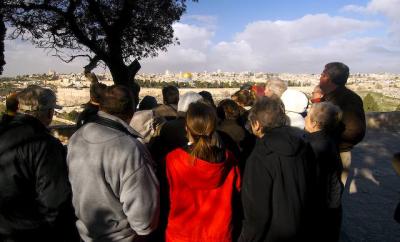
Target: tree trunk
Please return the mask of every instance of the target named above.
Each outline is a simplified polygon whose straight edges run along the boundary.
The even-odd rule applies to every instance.
[[[110,61],[112,62],[106,63],[111,73],[113,80],[114,84],[126,86],[130,91],[131,89],[135,102],[136,106],[137,105],[139,100],[139,96],[140,88],[134,80],[135,76],[137,72],[133,71],[130,70],[130,66],[126,66],[123,62],[116,62]]]

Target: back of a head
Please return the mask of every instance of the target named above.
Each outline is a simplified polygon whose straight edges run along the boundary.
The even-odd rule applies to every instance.
[[[17,112],[18,108],[18,97],[16,92],[12,92],[14,93],[10,93],[6,98],[6,110],[7,112],[11,112],[13,113]]]
[[[130,120],[132,117],[135,110],[135,104],[133,100],[132,93],[125,86],[119,85],[115,85],[107,87],[101,100],[100,101],[100,110],[120,118],[124,120]]]
[[[279,78],[271,78],[273,79],[269,79],[266,83],[265,89],[266,93],[267,96],[271,96],[273,94],[278,95],[276,96],[281,97],[283,93],[287,90],[287,83]],[[272,94],[267,94],[267,92],[269,92]]]
[[[227,119],[228,120],[236,120],[239,118],[240,114],[240,108],[236,102],[230,99],[225,99],[221,101],[220,102],[217,108],[217,113],[219,118],[223,120]]]
[[[341,111],[339,107],[329,102],[319,102],[321,103],[317,103],[313,104],[309,113],[311,122],[316,122],[319,128],[329,133],[333,132],[339,123],[341,119]]]
[[[172,104],[177,105],[179,101],[179,92],[178,88],[172,85],[167,85],[169,86],[165,86],[162,90],[163,100],[164,104]]]
[[[202,96],[199,94],[195,92],[190,91],[182,95],[179,100],[177,110],[179,112],[186,112],[188,109],[190,104],[196,102],[200,100],[202,100]]]
[[[92,82],[90,85],[90,97],[91,101],[96,103],[100,103],[101,98],[107,87],[105,84],[97,82]]]
[[[216,157],[215,153],[213,151],[212,144],[216,142],[212,140],[216,128],[217,120],[216,114],[214,108],[208,104],[203,102],[195,102],[190,104],[186,114],[186,125],[188,134],[192,139],[193,143],[193,147],[191,151],[191,155],[197,158],[207,161],[215,161]]]
[[[330,80],[335,84],[339,86],[344,86],[347,82],[347,80],[349,76],[349,67],[343,63],[339,62],[332,62],[325,65],[324,73],[328,75]]]
[[[244,107],[248,106],[249,107],[253,105],[255,101],[255,97],[252,92],[252,91],[247,89],[243,89],[238,91],[231,96],[232,99],[240,105]]]
[[[19,101],[18,109],[19,111],[30,115],[40,119],[48,115],[49,110],[53,110],[56,104],[56,96],[54,92],[50,89],[41,87],[36,85],[32,85],[21,91],[18,95],[18,103]]]
[[[252,89],[252,85],[248,83],[245,83],[247,84],[242,84],[244,85],[240,86],[240,90],[251,90]]]
[[[278,96],[275,95],[271,97],[262,97],[255,103],[250,111],[248,118],[249,118],[250,122],[255,123],[253,122],[258,121],[263,129],[266,130],[284,126],[286,125],[287,118],[286,118],[284,105]]]
[[[215,104],[211,93],[207,91],[203,91],[199,92],[199,93],[206,102],[215,107]]]
[[[265,85],[264,85],[256,84],[258,85],[253,85],[251,89],[253,93],[254,93],[256,97],[261,97],[265,95]]]
[[[157,101],[155,97],[151,96],[145,96],[140,103],[138,109],[141,110],[150,110],[158,106]]]

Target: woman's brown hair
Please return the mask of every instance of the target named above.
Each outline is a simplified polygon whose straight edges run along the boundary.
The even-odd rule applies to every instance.
[[[239,105],[244,107],[247,106],[252,106],[256,100],[255,93],[250,90],[247,90],[243,89],[245,90],[240,90],[235,93],[231,96],[231,99],[238,103]]]
[[[216,142],[214,133],[216,129],[216,125],[217,121],[216,114],[214,108],[207,104],[202,102],[197,102],[190,104],[188,110],[186,114],[186,124],[188,136],[192,138],[192,147],[190,153],[194,158],[191,164],[194,164],[196,158],[211,162],[215,162],[217,159],[216,150],[213,146]]]

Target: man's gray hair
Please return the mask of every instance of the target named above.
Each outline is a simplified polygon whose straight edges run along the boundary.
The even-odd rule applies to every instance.
[[[264,131],[273,128],[285,126],[287,122],[287,118],[285,114],[285,110],[284,105],[281,100],[276,94],[271,97],[260,97],[254,105],[250,111],[248,118],[250,122],[255,123],[253,122],[258,121],[262,127]]]
[[[47,113],[48,110],[54,109],[56,102],[56,96],[54,92],[50,89],[41,87],[36,85],[29,86],[18,94],[18,98],[19,104],[18,109],[19,111],[33,116],[39,118],[42,114]]]
[[[288,87],[287,82],[281,79],[276,77],[277,78],[272,78],[267,81],[265,87],[269,89],[275,94],[280,97],[281,97],[283,93],[287,90]]]
[[[320,129],[328,132],[332,132],[337,126],[341,119],[342,114],[340,108],[337,106],[329,102],[323,102],[319,103],[314,103],[308,115],[310,115],[310,119],[312,122],[316,122]]]
[[[189,107],[189,105],[203,99],[203,97],[199,94],[192,91],[189,91],[181,96],[179,99],[177,107],[177,111],[186,113]]]

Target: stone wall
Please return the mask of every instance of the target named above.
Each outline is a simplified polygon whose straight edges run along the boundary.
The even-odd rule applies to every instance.
[[[389,129],[399,129],[400,125],[400,111],[396,111],[392,112],[370,112],[366,114],[366,118],[367,128],[374,129],[382,129],[380,128]]]

